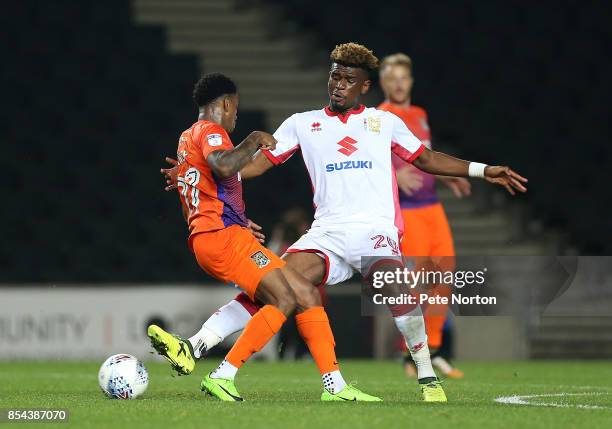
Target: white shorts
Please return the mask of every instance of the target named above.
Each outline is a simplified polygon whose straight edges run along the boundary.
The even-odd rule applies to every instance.
[[[329,226],[315,226],[288,248],[287,253],[307,252],[316,253],[326,261],[326,271],[322,283],[324,285],[332,285],[340,283],[351,278],[355,271],[365,273],[369,271],[371,263],[367,261],[368,266],[362,267],[362,257],[388,257],[402,261],[399,248],[399,237],[397,228],[392,225],[377,226],[365,224],[344,224]]]

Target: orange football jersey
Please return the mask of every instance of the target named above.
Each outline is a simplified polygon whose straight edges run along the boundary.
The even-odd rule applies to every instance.
[[[422,108],[414,105],[410,105],[406,107],[396,105],[386,101],[378,105],[378,109],[390,112],[402,119],[410,131],[429,149],[431,149],[431,132],[428,123],[427,112]],[[423,181],[423,186],[411,195],[407,195],[400,190],[399,195],[401,208],[415,208],[427,206],[438,202],[435,186],[435,176],[426,173],[407,163],[395,155],[391,158],[396,169],[403,168],[408,168],[412,169],[414,173],[420,175]]]
[[[215,150],[230,150],[234,147],[226,131],[219,124],[201,119],[182,133],[178,143],[177,158],[179,163],[178,178],[178,186],[181,202],[188,215],[188,220],[190,236],[203,232],[219,230],[234,225],[247,226],[243,197],[240,173],[226,179],[221,179],[215,176],[207,161],[207,157]]]

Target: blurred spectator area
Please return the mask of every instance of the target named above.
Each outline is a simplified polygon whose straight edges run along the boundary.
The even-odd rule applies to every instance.
[[[309,30],[318,35],[322,47],[329,51],[337,43],[349,41],[364,43],[380,57],[400,51],[413,57],[415,80],[414,103],[427,107],[435,142],[454,148],[464,156],[493,163],[509,163],[531,180],[526,200],[533,209],[532,216],[542,219],[548,224],[570,232],[572,244],[587,254],[609,254],[612,250],[609,238],[612,231],[612,188],[607,177],[612,164],[611,126],[609,109],[612,93],[609,77],[612,73],[612,6],[605,2],[550,1],[458,2],[453,0],[425,1],[388,0],[383,2],[331,2],[320,0],[267,0],[281,10],[286,18],[297,23],[297,31]]]
[[[200,281],[208,279],[196,265],[186,245],[187,233],[176,195],[163,192],[163,182],[159,172],[164,156],[175,154],[179,134],[196,120],[198,115],[191,99],[192,86],[200,73],[195,58],[187,55],[171,55],[166,51],[164,28],[152,26],[136,26],[131,23],[129,2],[112,0],[103,2],[43,1],[13,2],[4,6],[0,19],[6,35],[2,48],[3,66],[1,70],[5,97],[2,110],[2,148],[6,168],[2,190],[0,265],[0,282],[155,281]],[[239,142],[249,131],[262,128],[263,114],[256,111],[242,111],[234,139]],[[273,222],[271,218],[257,220],[269,228]],[[270,194],[269,188],[260,193]]]
[[[197,119],[190,92],[201,71],[195,56],[169,54],[162,26],[133,24],[129,1],[31,1],[4,4],[0,20],[5,36],[0,48],[4,94],[0,129],[5,169],[2,186],[0,282],[199,282],[206,279],[186,247],[186,231],[176,196],[162,191],[163,182],[158,172],[164,156],[175,154],[178,135]],[[572,231],[572,240],[585,253],[609,253],[611,193],[608,181],[611,153],[608,105],[611,69],[610,14],[603,2],[475,2],[467,5],[452,1],[422,2],[391,0],[383,3],[264,0],[236,2],[238,8],[273,6],[284,20],[286,35],[312,33],[322,52],[343,41],[358,41],[372,47],[379,56],[403,50],[414,58],[416,82],[414,102],[428,108],[435,140],[481,161],[509,163],[531,179],[530,194],[524,199],[547,224]],[[293,157],[284,168],[245,184],[248,215],[270,231],[287,207],[311,208],[311,187],[299,157]],[[241,110],[234,141],[239,142],[250,130],[264,128],[265,114],[257,110]]]

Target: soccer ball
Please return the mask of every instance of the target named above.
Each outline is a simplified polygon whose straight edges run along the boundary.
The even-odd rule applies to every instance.
[[[111,398],[118,399],[133,399],[144,393],[148,385],[148,374],[144,364],[135,357],[127,354],[118,354],[109,357],[101,366],[98,374],[99,386],[104,393]]]

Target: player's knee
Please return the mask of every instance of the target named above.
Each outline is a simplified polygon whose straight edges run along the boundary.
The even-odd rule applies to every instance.
[[[317,288],[309,284],[308,285],[300,287],[296,290],[297,307],[304,310],[313,307],[322,305],[321,296]]]
[[[276,307],[282,312],[286,315],[292,314],[295,309],[297,304],[297,300],[296,295],[290,287],[286,287],[283,292],[279,294],[275,297],[276,303]]]

